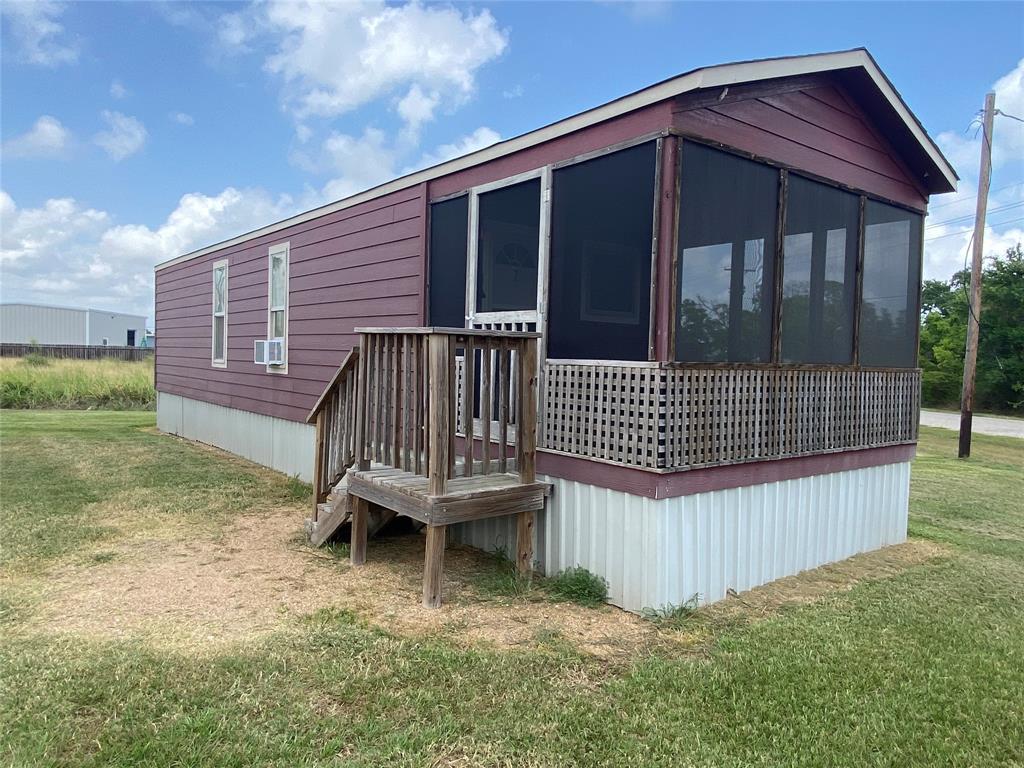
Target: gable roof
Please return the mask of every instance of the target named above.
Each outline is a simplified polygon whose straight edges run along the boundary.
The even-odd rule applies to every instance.
[[[932,193],[954,191],[959,178],[949,162],[866,49],[858,48],[852,50],[738,62],[699,68],[665,80],[593,108],[526,133],[398,178],[342,199],[158,264],[155,269],[159,270],[258,237],[422,183],[515,153],[647,106],[691,91],[810,74],[845,71],[857,73],[858,79],[878,96],[887,126],[903,133],[905,140],[900,142],[904,149],[916,150]]]

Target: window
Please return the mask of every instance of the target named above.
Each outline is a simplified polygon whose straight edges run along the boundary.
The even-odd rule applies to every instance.
[[[537,302],[541,180],[536,178],[479,195],[478,226],[478,261],[476,287],[477,294],[476,307],[477,312],[490,312],[537,309]]]
[[[441,327],[465,327],[468,220],[468,195],[433,204],[430,209],[430,258],[429,324]]]
[[[865,208],[864,257],[859,343],[860,347],[859,363],[864,366],[893,367],[912,367],[916,365],[917,352],[916,345],[919,310],[920,261],[922,242],[921,215],[868,199]]]
[[[212,366],[217,367],[227,367],[227,334],[228,330],[227,321],[228,291],[228,264],[226,260],[216,262],[213,266],[212,289],[213,293],[212,308]]]
[[[548,354],[552,358],[648,360],[650,295],[656,143],[649,142],[553,171],[550,289],[549,294]]]
[[[678,241],[679,245],[678,308],[676,323],[676,358],[688,362],[761,362],[770,360],[771,350],[773,271],[776,237],[779,172],[770,167],[694,143],[683,142],[681,156],[681,189]]]
[[[782,362],[805,363],[851,364],[853,355],[853,325],[860,200],[858,196],[790,174],[787,193],[785,237],[783,243],[781,354]]]
[[[289,245],[285,243],[272,246],[269,252],[269,286],[268,339],[281,341],[284,354],[282,359],[287,360],[288,289],[289,265]],[[286,373],[287,362],[281,364],[267,365],[267,371]]]

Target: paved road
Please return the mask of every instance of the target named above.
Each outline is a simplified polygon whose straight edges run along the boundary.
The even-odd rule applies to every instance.
[[[974,433],[1024,438],[1024,419],[1008,418],[975,415],[972,422],[972,429]],[[959,430],[960,413],[926,410],[922,409],[920,424],[927,426],[938,427]]]

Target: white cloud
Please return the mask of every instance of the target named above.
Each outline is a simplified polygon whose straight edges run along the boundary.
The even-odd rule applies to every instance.
[[[117,99],[123,99],[128,95],[128,91],[124,85],[118,80],[114,80],[111,84],[109,91],[112,98]]]
[[[61,155],[68,147],[71,140],[71,132],[56,118],[48,115],[44,115],[38,118],[30,130],[3,143],[2,149],[3,155],[9,158],[22,157],[44,157]]]
[[[502,96],[506,99],[514,99],[519,98],[524,94],[524,89],[521,84],[517,84],[512,87],[503,91]]]
[[[406,130],[410,138],[414,139],[418,136],[418,132],[421,125],[432,120],[441,99],[440,95],[436,90],[428,94],[423,92],[419,85],[414,83],[410,88],[408,92],[397,104],[397,112],[406,125]]]
[[[940,133],[936,138],[947,157],[962,176],[977,173],[980,160],[981,137],[979,128],[976,122],[969,130],[962,133],[951,131]],[[992,148],[992,168],[998,168],[1010,162],[1018,161],[1024,158],[1024,123],[997,114],[994,122]],[[996,110],[1024,118],[1024,58],[1013,70],[995,82],[992,88],[996,95]]]
[[[323,144],[321,166],[329,168],[336,176],[324,185],[321,195],[323,202],[344,198],[387,181],[395,176],[396,149],[389,144],[383,131],[373,128],[367,128],[360,137],[333,132]]]
[[[113,111],[105,110],[100,114],[108,126],[108,130],[98,133],[94,138],[94,142],[108,153],[111,158],[118,162],[141,150],[147,138],[147,132],[142,122],[136,118]]]
[[[197,193],[184,195],[164,222],[155,228],[139,225],[115,225],[108,213],[91,209],[70,198],[48,200],[39,208],[19,209],[10,196],[0,190],[0,214],[4,222],[0,260],[4,267],[3,300],[54,302],[106,307],[152,315],[154,264],[295,213],[294,202],[286,197],[276,199],[262,190],[228,188],[214,197]]]
[[[424,122],[442,102],[458,103],[473,93],[476,70],[504,52],[508,39],[488,10],[476,12],[415,2],[395,7],[380,0],[346,3],[289,2],[280,0],[252,7],[244,16],[228,14],[221,18],[220,38],[224,45],[245,51],[258,34],[270,39],[275,52],[265,60],[265,69],[285,80],[284,101],[297,117],[339,115],[383,97],[403,93],[397,107],[404,120]]]
[[[17,42],[21,59],[35,65],[49,67],[75,63],[80,55],[77,41],[69,40],[59,19],[65,10],[65,4],[48,0],[19,1],[5,2],[0,7],[9,27],[12,38]]]
[[[931,201],[930,214],[926,220],[924,278],[945,280],[968,263],[977,194],[981,139],[972,129],[969,135],[952,131],[940,133],[936,138],[944,153],[962,177],[956,193],[936,197]],[[1024,124],[997,114],[994,125],[992,148],[993,179],[989,196],[984,243],[985,258],[1004,254],[1008,248],[1024,240],[1024,232],[1019,221],[1024,215],[1024,184],[1008,184],[1000,179],[1000,168],[1018,179],[1016,171],[1024,157]],[[1024,116],[1024,59],[1014,69],[994,83],[997,109],[1013,115]]]
[[[172,112],[170,115],[171,120],[181,125],[188,126],[194,125],[195,121],[192,115],[182,112]]]

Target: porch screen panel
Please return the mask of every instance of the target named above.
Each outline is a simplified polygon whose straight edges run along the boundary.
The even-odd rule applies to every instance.
[[[430,281],[428,314],[430,324],[439,327],[465,327],[468,224],[468,195],[430,205],[429,277]]]
[[[687,362],[764,362],[770,359],[774,259],[776,239],[779,174],[777,169],[691,142],[684,142],[681,154],[681,192],[679,218],[679,260],[676,330],[676,359]]]
[[[851,364],[853,352],[853,325],[860,201],[858,196],[794,175],[790,175],[786,211],[786,226],[783,244],[783,290],[781,328],[782,362],[799,363]]]
[[[554,171],[549,291],[548,356],[554,358],[577,359],[648,360],[650,292],[656,145],[653,141]]]
[[[921,218],[918,214],[868,199],[865,213],[863,284],[859,336],[860,364],[866,366],[891,367],[915,367],[917,358],[916,338],[919,315],[920,262],[922,243]]]
[[[479,199],[477,290],[477,312],[535,310],[537,305],[538,254],[540,218],[540,198],[541,182],[539,178],[480,194]]]

